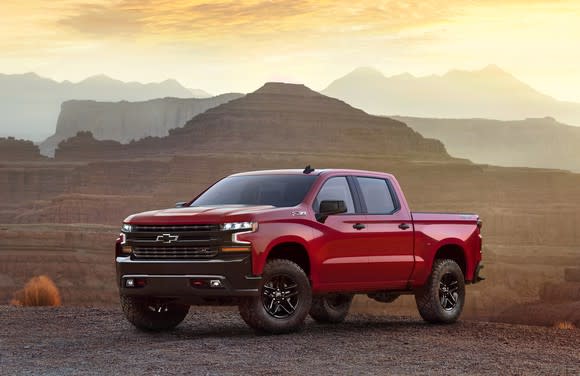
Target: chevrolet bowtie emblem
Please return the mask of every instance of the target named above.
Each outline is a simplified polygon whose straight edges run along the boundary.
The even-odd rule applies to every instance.
[[[158,242],[162,242],[165,244],[169,244],[178,240],[179,236],[178,235],[166,234],[161,234],[156,237],[156,241]]]

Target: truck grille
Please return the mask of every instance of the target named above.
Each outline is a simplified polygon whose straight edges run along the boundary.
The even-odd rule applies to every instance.
[[[133,252],[134,258],[139,259],[194,259],[215,257],[218,253],[218,248],[201,248],[197,247],[193,248],[185,247],[134,247]]]
[[[220,229],[219,225],[215,224],[208,225],[206,224],[201,224],[197,225],[158,225],[160,226],[152,225],[133,225],[132,232],[186,232],[209,231],[219,231]]]
[[[196,224],[194,225],[134,225],[131,232],[126,233],[127,244],[133,247],[132,258],[152,260],[159,259],[177,259],[181,260],[194,259],[206,259],[216,257],[220,248],[225,242],[230,241],[229,235],[221,231],[218,224]]]

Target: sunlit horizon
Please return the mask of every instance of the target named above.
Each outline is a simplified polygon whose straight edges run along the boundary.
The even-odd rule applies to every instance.
[[[473,2],[468,0],[399,2],[393,1],[363,2],[298,0],[205,2],[184,0],[170,1],[104,0],[47,2],[39,0],[16,1],[8,0],[1,5],[4,19],[0,27],[0,73],[15,74],[30,72],[59,81],[67,80],[75,82],[100,74],[124,81],[153,82],[175,79],[188,88],[204,90],[212,94],[253,91],[269,80],[302,83],[315,90],[322,90],[334,80],[361,66],[371,66],[387,76],[408,73],[416,76],[441,75],[451,70],[478,70],[490,64],[495,64],[536,90],[560,100],[580,102],[580,48],[580,25],[576,21],[580,15],[580,3],[576,1],[528,1],[518,0]]]

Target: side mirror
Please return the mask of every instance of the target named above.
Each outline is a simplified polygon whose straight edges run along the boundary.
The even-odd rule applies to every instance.
[[[333,215],[337,214],[346,213],[347,209],[345,201],[339,200],[325,200],[320,203],[319,212],[316,216],[316,218],[319,222],[324,223],[326,219],[329,215]]]
[[[177,202],[175,205],[176,208],[179,208],[186,207],[186,204],[189,202]]]

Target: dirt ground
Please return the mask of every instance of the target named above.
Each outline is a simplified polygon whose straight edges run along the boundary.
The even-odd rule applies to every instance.
[[[580,375],[580,329],[570,330],[469,321],[447,326],[432,326],[414,318],[392,316],[350,315],[345,323],[335,326],[319,325],[309,320],[304,330],[297,334],[277,336],[258,336],[245,326],[235,308],[193,308],[185,322],[173,331],[165,333],[141,333],[125,321],[118,307],[96,308],[63,307],[59,308],[23,308],[0,306],[0,375],[99,375],[108,374],[139,375],[143,374],[158,375],[186,374],[195,375],[299,375],[424,374],[437,375],[476,374],[529,375],[533,374]]]

